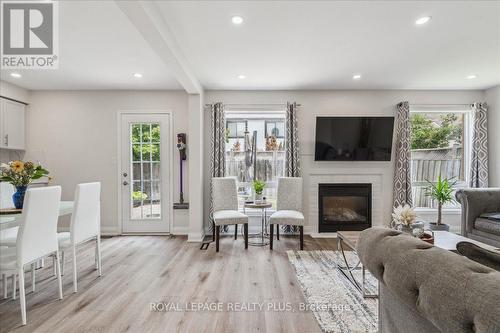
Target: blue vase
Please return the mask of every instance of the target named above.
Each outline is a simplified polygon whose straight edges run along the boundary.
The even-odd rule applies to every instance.
[[[16,188],[16,192],[14,193],[12,197],[14,205],[16,209],[22,209],[23,207],[24,199],[27,186],[17,186]]]

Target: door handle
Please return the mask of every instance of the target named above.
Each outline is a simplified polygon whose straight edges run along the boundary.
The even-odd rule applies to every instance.
[[[123,184],[125,186],[129,184],[127,181],[123,181],[122,185]]]

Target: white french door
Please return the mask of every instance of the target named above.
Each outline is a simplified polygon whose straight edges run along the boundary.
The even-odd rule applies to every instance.
[[[164,233],[170,231],[171,187],[171,150],[170,115],[166,113],[121,113],[121,168],[120,173],[122,233]]]

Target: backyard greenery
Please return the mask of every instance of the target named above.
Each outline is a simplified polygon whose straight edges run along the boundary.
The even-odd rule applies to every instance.
[[[421,149],[446,148],[450,146],[450,142],[454,141],[457,143],[461,143],[462,139],[462,128],[458,122],[458,115],[451,113],[441,115],[436,119],[432,119],[424,114],[415,113],[411,115],[411,130],[412,134],[411,143],[411,149]]]

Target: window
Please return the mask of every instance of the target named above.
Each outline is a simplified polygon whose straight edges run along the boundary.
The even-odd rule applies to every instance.
[[[285,111],[234,111],[226,110],[226,176],[237,177],[240,209],[242,208],[244,200],[253,198],[253,191],[252,184],[255,172],[256,178],[265,182],[266,186],[263,194],[267,200],[274,204],[276,200],[277,177],[284,177],[285,157]],[[254,133],[256,134],[256,162],[252,161],[251,147]]]
[[[440,174],[442,178],[447,178],[454,182],[457,188],[466,187],[468,179],[468,144],[469,136],[468,123],[468,111],[437,111],[412,111],[410,119],[411,125],[411,174],[413,193],[413,203],[415,207],[434,208],[438,205],[426,195],[426,189],[430,182],[435,182]],[[458,208],[459,204],[453,202],[445,205],[445,208]]]

